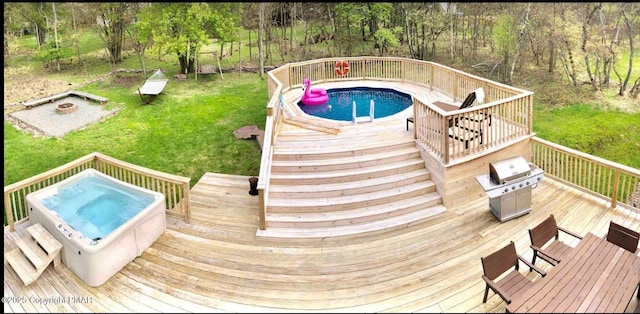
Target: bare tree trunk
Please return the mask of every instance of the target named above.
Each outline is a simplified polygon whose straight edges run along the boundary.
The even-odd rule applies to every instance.
[[[607,26],[604,20],[602,6],[598,12],[601,34],[601,43],[603,47],[601,51],[603,62],[602,75],[599,79],[601,84],[601,88],[608,88],[610,85],[611,72],[617,59],[616,49],[619,43],[620,23],[620,16],[616,20],[615,27],[609,44],[607,45]]]
[[[260,65],[259,66],[260,78],[264,80],[264,63],[263,40],[264,18],[264,9],[265,3],[260,1],[259,6],[259,26],[258,39],[259,57],[259,61]]]
[[[9,56],[9,49],[6,36],[3,38],[4,46],[4,68],[8,67],[7,66],[7,60]]]
[[[562,30],[562,35],[564,44],[564,48],[565,48],[568,56],[566,57],[562,54],[563,65],[568,76],[572,80],[573,86],[577,86],[577,74],[575,66],[575,62],[573,56],[571,48],[573,46],[569,41],[568,37],[566,33],[566,20],[565,3],[562,3],[562,10],[561,14],[562,24],[561,26]]]
[[[241,34],[242,33],[238,32],[238,66],[239,70],[242,70],[242,62],[241,45]],[[238,10],[239,18],[240,21],[241,19],[241,10]],[[250,34],[250,29],[249,32]]]
[[[634,33],[634,29],[632,25],[633,20],[637,17],[634,15],[632,20],[630,20],[624,7],[622,6],[621,11],[627,30],[629,42],[629,51],[631,52],[629,56],[627,74],[620,87],[619,94],[620,96],[624,96],[629,81],[631,76],[633,61],[634,43],[633,39],[635,34]],[[634,98],[637,97],[639,88],[637,88],[639,80],[637,80],[632,89],[632,94],[635,94]],[[633,8],[633,3],[630,7]]]
[[[449,18],[450,34],[450,56],[451,60],[453,60],[455,56],[455,37],[457,33],[454,33],[454,15],[450,14],[449,10],[450,4],[447,8],[447,12],[446,12]]]
[[[412,37],[410,32],[409,31],[408,15],[407,11],[403,2],[400,3],[403,11],[403,17],[405,30],[404,31],[406,35],[407,33],[407,41],[409,49],[409,53],[411,57],[414,57],[414,50],[412,42]]]
[[[556,3],[552,3],[553,11],[553,15],[551,19],[551,25],[549,29],[548,39],[549,41],[549,54],[548,73],[553,74],[555,70],[556,61],[556,57],[555,32],[556,10]]]
[[[479,15],[476,11],[473,18],[473,22],[472,39],[470,57],[474,63],[477,59],[477,49],[478,45],[479,29]]]
[[[510,72],[508,78],[508,82],[510,83],[512,82],[513,74],[515,67],[516,62],[519,56],[520,49],[522,40],[523,39],[527,24],[528,24],[530,11],[531,7],[531,3],[527,4],[527,9],[525,13],[525,16],[522,22],[518,35],[516,42],[515,54],[514,54]]]
[[[58,21],[57,18],[57,14],[55,6],[55,2],[52,2],[52,8],[54,19],[53,25],[54,31],[54,36],[56,52],[56,59],[57,69],[59,73],[61,71],[60,62],[60,51],[58,35],[58,29],[57,25]]]
[[[252,60],[252,54],[251,35],[251,31],[253,30],[249,29],[248,33],[249,47],[249,60]]]
[[[289,46],[289,50],[292,54],[293,50],[293,46],[294,30],[294,23],[296,16],[296,6],[295,1],[291,3],[290,22],[290,31]]]
[[[78,36],[76,22],[75,9],[76,3],[71,3],[72,15],[72,21],[75,37],[75,41],[74,43],[76,47],[77,51],[77,57],[80,62],[82,62],[83,67],[85,75],[86,76],[88,76],[88,73],[85,60],[81,56]]]
[[[585,66],[589,79],[594,91],[597,91],[598,89],[595,78],[591,71],[591,66],[589,58],[589,53],[586,47],[589,39],[588,26],[597,9],[598,9],[598,5],[594,5],[593,9],[589,12],[583,22],[582,27],[582,40],[581,49],[584,55]],[[585,4],[588,8],[589,4]]]

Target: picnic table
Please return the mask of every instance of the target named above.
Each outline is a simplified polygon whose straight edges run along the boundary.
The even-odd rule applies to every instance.
[[[589,232],[567,256],[544,277],[534,283],[532,287],[521,295],[513,299],[506,309],[508,313],[522,313],[526,312],[539,313],[566,312],[571,313],[623,313],[634,295],[637,287],[640,282],[640,257]]]

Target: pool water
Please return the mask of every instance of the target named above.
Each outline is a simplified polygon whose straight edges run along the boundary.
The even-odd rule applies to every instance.
[[[103,238],[151,204],[154,200],[152,196],[138,193],[99,176],[87,176],[59,189],[57,194],[43,199],[42,203],[49,209],[54,211],[74,229],[80,232],[86,237],[92,239]]]
[[[370,104],[370,100],[374,100],[374,119],[386,117],[395,114],[404,110],[412,105],[412,99],[410,95],[392,89],[380,88],[356,87],[354,88],[346,88],[328,89],[327,92],[329,99],[328,104],[312,106],[305,105],[300,102],[298,104],[303,111],[307,114],[323,118],[342,121],[352,121],[352,110],[353,102],[356,101],[356,114],[358,117],[365,116],[369,116]]]

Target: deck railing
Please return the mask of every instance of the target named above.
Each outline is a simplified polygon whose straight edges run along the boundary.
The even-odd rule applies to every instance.
[[[4,187],[5,226],[8,225],[11,231],[15,230],[15,223],[29,217],[26,201],[26,196],[30,193],[57,183],[82,171],[91,168],[95,169],[119,180],[144,188],[164,194],[168,214],[183,218],[187,222],[191,221],[190,198],[190,178],[182,177],[153,170],[128,163],[97,152],[94,152],[61,166],[27,179]]]
[[[414,95],[414,127],[416,140],[447,165],[454,158],[477,155],[520,137],[531,135],[532,94],[534,93],[489,80],[431,62],[404,58],[384,57],[351,57],[347,58],[328,58],[287,64],[268,72],[269,102],[267,106],[267,122],[263,147],[258,188],[260,197],[259,204],[260,229],[266,229],[265,220],[270,167],[277,127],[280,122],[282,93],[294,88],[299,88],[306,77],[313,83],[319,83],[341,81],[370,80],[405,83],[425,87],[425,91],[436,91],[450,97],[452,102],[461,102],[469,93],[478,88],[483,88],[485,96],[485,104],[461,110],[446,112],[425,100],[418,95]],[[349,73],[339,76],[335,68],[338,61],[346,61],[349,65]],[[461,128],[450,129],[449,121],[461,121],[468,124]],[[474,139],[470,137],[481,132],[481,136]],[[488,119],[477,120],[480,116]]]
[[[265,126],[265,135],[263,142],[260,169],[257,187],[259,195],[259,227],[262,231],[266,229],[266,203],[268,199],[268,191],[274,145],[276,139],[277,127],[280,122],[283,104],[282,103],[283,82],[288,82],[288,67],[282,67],[274,70],[267,73],[269,96],[269,101],[267,105],[267,114]]]
[[[639,197],[640,193],[640,170],[629,167],[575,150],[536,137],[532,137],[532,162],[545,171],[545,175],[552,177],[581,190],[609,201],[612,209],[619,204],[640,209]]]

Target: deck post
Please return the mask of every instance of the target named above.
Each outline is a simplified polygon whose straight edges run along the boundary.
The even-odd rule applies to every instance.
[[[259,213],[258,211],[259,217],[259,229],[262,230],[266,230],[266,215],[265,196],[265,192],[264,188],[258,188],[259,202],[259,207],[258,205]]]
[[[611,208],[612,209],[616,207],[617,205],[617,199],[619,180],[620,174],[620,170],[616,168],[614,175],[614,180],[612,188],[611,201],[610,209]]]
[[[9,226],[9,230],[13,232],[14,230],[15,232],[15,225],[13,215],[13,208],[12,208],[9,196],[9,192],[5,191],[4,195],[5,209],[5,213],[7,218],[7,222]]]

